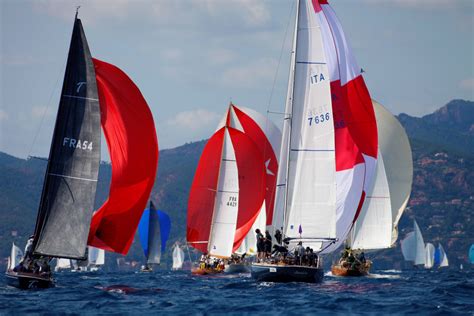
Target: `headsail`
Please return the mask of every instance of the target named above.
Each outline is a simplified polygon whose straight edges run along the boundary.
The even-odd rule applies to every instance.
[[[80,20],[76,18],[74,25],[61,95],[45,178],[34,235],[34,254],[58,257],[84,259],[86,246],[90,225],[95,197],[100,157],[100,113],[95,71],[88,45]]]
[[[7,271],[9,269],[13,270],[20,262],[23,256],[23,253],[21,249],[13,243],[12,242],[12,246],[11,253],[9,259],[9,263],[7,267]]]
[[[88,263],[92,265],[97,265],[95,266],[104,265],[105,263],[105,251],[102,249],[101,249],[94,247],[89,246],[88,249]]]
[[[140,241],[148,264],[160,264],[161,255],[165,250],[170,231],[170,221],[169,216],[165,213],[156,209],[152,201],[150,201],[150,207],[144,211],[140,221],[138,229],[139,231]]]
[[[158,161],[158,146],[154,122],[152,115],[145,100],[137,87],[123,71],[113,65],[94,59],[101,110],[101,120],[108,146],[112,165],[112,176],[108,200],[93,215],[89,237],[88,244],[103,249],[123,254],[127,253],[132,242],[140,219],[154,184]]]
[[[438,247],[440,254],[440,259],[439,268],[444,267],[445,267],[449,266],[449,262],[446,254],[444,250],[444,249],[440,243],[438,246]]]
[[[428,269],[432,268],[434,264],[434,259],[435,249],[434,245],[430,243],[426,243],[425,250],[425,258],[424,267]]]
[[[172,270],[178,270],[182,268],[184,261],[185,256],[183,251],[178,244],[175,244],[174,248],[173,249],[172,257],[173,259]]]
[[[415,220],[414,222],[414,231],[407,234],[405,238],[401,242],[401,247],[404,258],[407,261],[413,261],[415,265],[420,265],[425,264],[425,246],[424,241],[419,228]]]

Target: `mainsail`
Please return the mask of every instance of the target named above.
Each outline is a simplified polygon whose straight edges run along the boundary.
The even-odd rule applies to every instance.
[[[112,167],[112,176],[108,200],[93,214],[89,235],[88,245],[123,254],[127,253],[133,240],[140,219],[149,197],[154,184],[158,161],[158,145],[153,118],[146,102],[138,88],[125,73],[113,65],[94,59],[100,103],[101,115],[101,120],[110,155]]]
[[[193,247],[216,257],[229,257],[240,245],[252,226],[264,200],[265,186],[265,171],[263,159],[259,149],[251,139],[243,133],[231,127],[226,126],[218,130],[209,140],[204,149],[197,168],[191,189],[188,205],[187,234],[187,240]]]
[[[425,265],[425,246],[424,241],[419,228],[415,220],[414,222],[414,231],[407,234],[405,238],[401,242],[401,247],[403,256],[406,261],[413,261],[415,265]]]
[[[156,209],[152,201],[150,201],[149,209],[146,209],[143,213],[138,227],[140,240],[146,259],[146,264],[160,264],[161,259],[161,255],[165,250],[170,231],[171,223],[169,216],[165,213]]]
[[[322,252],[332,252],[343,242],[356,218],[368,189],[372,184],[377,155],[377,131],[374,113],[369,93],[336,16],[326,1],[308,1],[300,0],[296,24],[295,51],[291,64],[287,104],[280,157],[280,170],[277,184],[286,189],[277,191],[275,214],[283,215],[284,235],[293,239],[303,239],[317,249],[321,249],[321,242],[310,243],[309,240],[329,240]],[[273,225],[281,225],[278,219]]]
[[[34,234],[34,254],[55,257],[85,259],[85,253],[87,238],[89,231],[95,197],[100,157],[100,111],[94,66],[80,19],[75,18],[73,30],[59,106],[52,141]]]
[[[182,268],[184,261],[185,256],[183,251],[178,244],[175,244],[174,249],[173,247],[172,257],[173,259],[172,270],[178,270]]]

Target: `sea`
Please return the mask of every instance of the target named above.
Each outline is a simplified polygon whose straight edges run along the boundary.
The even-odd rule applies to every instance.
[[[36,290],[20,290],[6,285],[6,279],[0,286],[0,315],[19,315],[30,314],[53,315],[76,315],[112,314],[119,315],[158,315],[162,314],[187,315],[326,315],[474,315],[474,269],[466,270],[427,270],[422,269],[409,271],[387,270],[373,271],[369,277],[335,277],[326,272],[324,282],[317,284],[295,283],[277,283],[257,282],[248,274],[201,276],[192,276],[189,271],[172,271],[158,270],[151,273],[127,272],[61,272],[55,274],[56,284],[55,288]]]

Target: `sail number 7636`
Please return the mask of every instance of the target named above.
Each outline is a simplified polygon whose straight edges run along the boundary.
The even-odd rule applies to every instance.
[[[330,115],[327,111],[327,113],[319,114],[308,118],[309,126],[315,125],[329,121],[330,117]]]

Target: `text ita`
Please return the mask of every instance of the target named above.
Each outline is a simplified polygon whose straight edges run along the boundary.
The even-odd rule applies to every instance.
[[[320,74],[316,74],[311,76],[310,79],[311,84],[315,84],[325,80],[325,78],[323,74],[321,72]]]

